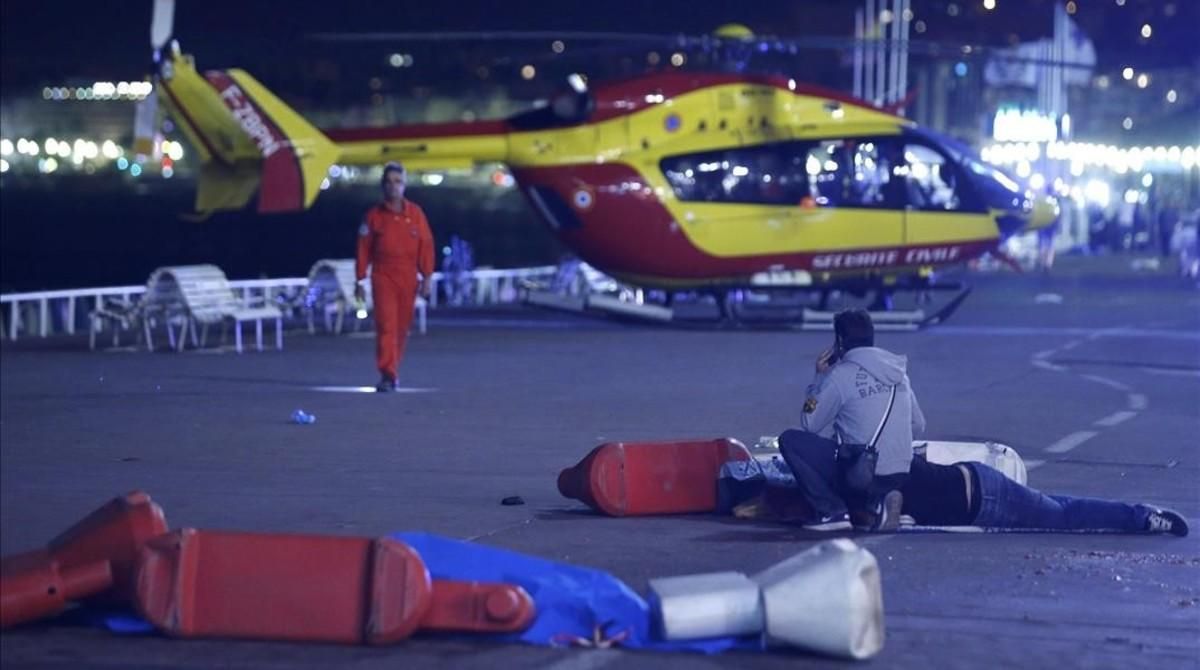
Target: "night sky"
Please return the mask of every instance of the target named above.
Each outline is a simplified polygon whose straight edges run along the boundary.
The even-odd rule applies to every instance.
[[[757,33],[785,36],[817,35],[849,37],[856,3],[849,0],[724,1],[710,0],[654,0],[650,2],[611,0],[606,2],[462,0],[447,2],[287,1],[208,2],[181,0],[176,11],[176,34],[187,51],[203,56],[205,67],[241,66],[261,69],[295,58],[295,49],[320,50],[304,37],[320,31],[352,32],[466,30],[583,30],[673,34],[703,34],[726,22],[743,22]],[[25,94],[35,87],[71,79],[137,79],[146,69],[151,0],[123,0],[114,3],[57,1],[3,0],[0,4],[0,82],[4,95]],[[1200,0],[1120,0],[1077,0],[1076,20],[1097,44],[1100,73],[1129,65],[1138,69],[1189,65],[1200,70]],[[997,0],[994,11],[985,11],[982,0],[913,0],[915,19],[927,22],[928,30],[920,39],[1001,46],[1048,35],[1054,0]],[[376,44],[341,47],[346,52],[395,48]],[[1139,34],[1143,22],[1153,24],[1153,38],[1144,41]],[[958,6],[957,16],[950,16],[950,4]]]

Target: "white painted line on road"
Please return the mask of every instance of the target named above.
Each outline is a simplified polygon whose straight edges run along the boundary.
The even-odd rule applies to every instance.
[[[1146,395],[1138,393],[1128,395],[1129,405],[1130,409],[1135,410],[1145,410],[1148,406],[1148,399]]]
[[[1037,468],[1045,464],[1047,461],[1031,459],[1025,461],[1026,470],[1029,470]]]
[[[1114,413],[1106,417],[1096,421],[1094,425],[1106,427],[1112,427],[1124,422],[1136,416],[1137,412],[1133,411],[1123,410]]]
[[[1179,370],[1142,367],[1140,370],[1147,373],[1172,376],[1195,377],[1200,379],[1200,371],[1194,370]]]
[[[1084,379],[1107,386],[1114,389],[1127,392],[1132,390],[1130,387],[1118,381],[1098,375],[1085,374],[1080,376]]]
[[[1033,355],[1033,359],[1043,360],[1049,358],[1057,352],[1057,349],[1051,349],[1038,352]]]
[[[1079,345],[1082,344],[1082,340],[1073,340],[1060,347],[1061,350],[1066,351],[1073,349]]]
[[[1078,431],[1063,438],[1049,446],[1044,450],[1050,453],[1065,453],[1077,447],[1098,434],[1098,431]]]
[[[1064,372],[1068,369],[1064,366],[1054,364],[1039,358],[1034,358],[1031,362],[1033,366],[1046,370],[1054,372]]]

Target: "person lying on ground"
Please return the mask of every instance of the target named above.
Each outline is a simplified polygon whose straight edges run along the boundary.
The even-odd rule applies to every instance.
[[[960,462],[950,465],[931,463],[918,455],[912,461],[908,479],[902,488],[903,498],[902,513],[911,516],[917,524],[925,526],[968,526],[1003,529],[1030,529],[1054,531],[1100,531],[1130,533],[1166,533],[1185,537],[1189,530],[1186,520],[1176,511],[1145,504],[1134,504],[1102,499],[1047,494],[1014,481],[990,466],[976,462]]]

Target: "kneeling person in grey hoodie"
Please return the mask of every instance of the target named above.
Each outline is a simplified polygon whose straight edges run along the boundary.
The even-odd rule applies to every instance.
[[[807,390],[798,428],[784,432],[779,439],[781,454],[795,475],[805,499],[813,509],[813,519],[804,527],[815,530],[843,530],[851,527],[847,499],[873,513],[869,526],[875,529],[895,529],[902,501],[898,490],[909,472],[914,435],[923,432],[926,423],[906,373],[907,358],[874,345],[874,327],[869,313],[860,309],[842,311],[834,318],[835,344],[816,359],[814,377]],[[847,490],[837,455],[838,445],[869,445],[874,438],[878,456],[874,479],[865,501],[856,500],[855,492]]]

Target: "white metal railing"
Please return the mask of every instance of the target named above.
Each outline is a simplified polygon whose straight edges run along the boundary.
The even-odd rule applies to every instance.
[[[62,334],[75,334],[80,321],[78,312],[82,303],[85,315],[104,307],[107,301],[113,300],[130,305],[145,293],[146,285],[137,285],[0,294],[0,336],[16,341],[21,335],[43,337]],[[456,277],[448,277],[439,272],[433,274],[429,308],[437,308],[440,294],[447,292],[452,281],[455,285],[454,290],[463,305],[485,305],[512,302],[517,299],[519,283],[524,280],[551,280],[557,272],[557,265],[521,268],[473,270]],[[289,301],[308,287],[308,277],[288,278],[232,280],[228,284],[245,305],[283,297]]]

